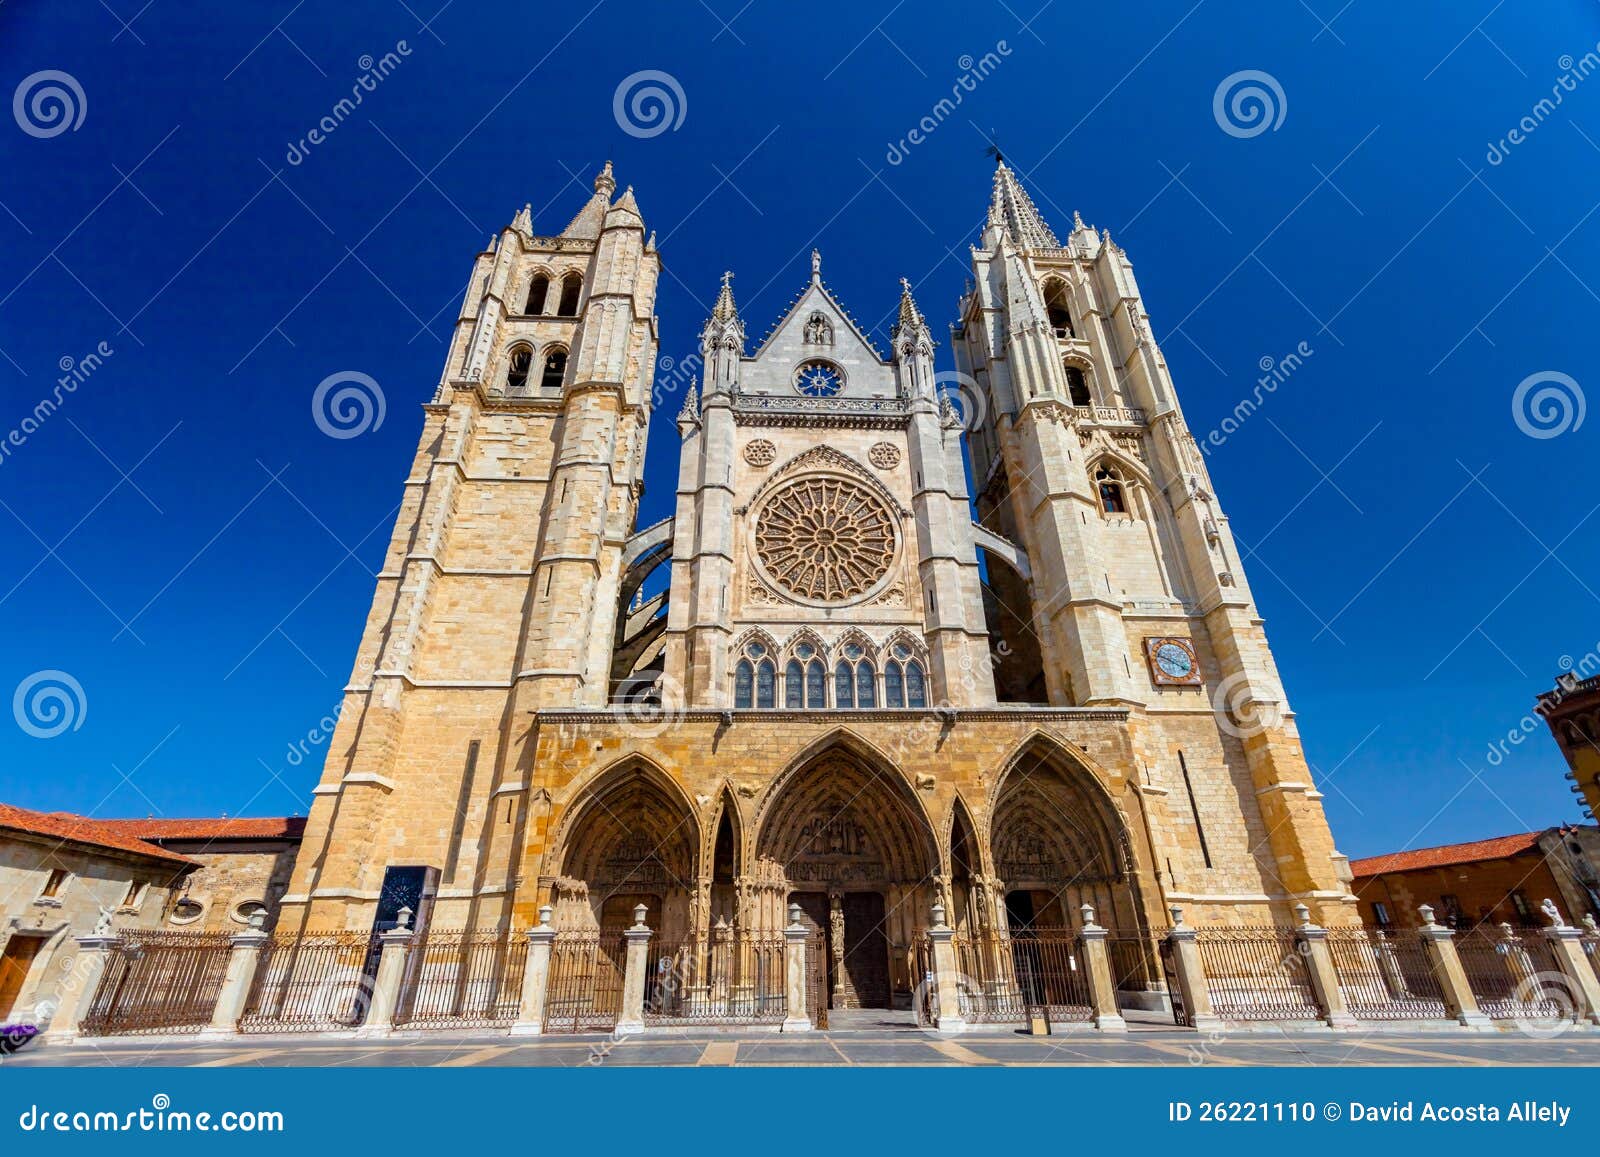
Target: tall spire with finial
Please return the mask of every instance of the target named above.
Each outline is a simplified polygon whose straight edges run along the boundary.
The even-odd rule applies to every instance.
[[[1025,249],[1046,248],[1060,248],[1060,243],[1010,168],[1000,159],[995,172],[992,195],[985,235],[987,245],[1000,235],[1006,235],[1016,247]]]
[[[705,371],[704,395],[708,401],[713,394],[721,392],[731,393],[737,380],[739,359],[744,355],[745,330],[737,309],[731,285],[733,273],[729,270],[723,274],[721,288],[711,314],[701,333],[701,350]]]
[[[713,308],[712,319],[719,321],[725,321],[737,318],[737,310],[731,286],[733,275],[732,271],[725,271],[722,278],[720,293]]]

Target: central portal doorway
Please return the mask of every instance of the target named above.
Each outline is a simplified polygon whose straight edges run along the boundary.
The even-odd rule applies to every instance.
[[[845,893],[791,892],[790,901],[801,906],[802,922],[813,931],[812,943],[821,945],[820,959],[807,958],[808,970],[812,975],[811,990],[825,992],[830,1009],[890,1009],[891,1003],[889,944],[885,929],[885,899],[880,891],[854,891]]]

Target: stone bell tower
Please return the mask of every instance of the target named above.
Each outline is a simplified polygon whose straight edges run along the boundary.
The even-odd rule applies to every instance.
[[[1001,698],[1080,707],[1126,708],[1145,770],[1144,801],[1175,842],[1167,857],[1175,897],[1304,900],[1314,908],[1347,898],[1347,866],[1335,849],[1231,531],[1182,410],[1126,252],[1077,218],[1064,244],[1049,227],[1011,170],[1001,161],[954,337],[957,372],[969,395],[970,443],[979,521],[1002,541],[1019,544],[1027,573],[990,553],[991,607],[1005,623],[996,673]]]
[[[525,778],[532,712],[545,707],[604,706],[608,701],[624,542],[633,528],[641,487],[657,335],[654,305],[660,260],[630,187],[618,197],[609,162],[594,182],[594,193],[560,233],[539,235],[526,206],[477,258],[438,386],[424,409],[423,429],[340,715],[285,908],[285,919],[326,927],[367,927],[384,902],[388,868],[415,864],[426,905],[454,924],[493,922],[515,886],[514,847],[526,821],[526,797],[505,788]]]

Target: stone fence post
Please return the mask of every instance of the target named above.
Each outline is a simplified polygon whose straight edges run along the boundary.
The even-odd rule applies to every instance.
[[[935,979],[935,989],[939,1012],[935,1026],[938,1032],[957,1033],[964,1031],[966,1026],[960,1007],[960,976],[953,942],[955,931],[945,923],[946,910],[942,904],[936,902],[932,908],[933,925],[927,930],[932,946]]]
[[[618,1034],[632,1034],[644,1032],[643,1016],[649,941],[653,931],[644,923],[648,908],[642,903],[634,908],[635,924],[624,933],[626,944],[625,967],[621,1006],[614,1032]]]
[[[540,923],[526,932],[528,944],[517,1019],[510,1030],[510,1036],[531,1036],[542,1035],[550,973],[553,943],[556,933],[551,923],[553,908],[548,904],[539,909]]]
[[[1112,973],[1107,942],[1109,934],[1107,929],[1094,923],[1095,910],[1091,904],[1086,903],[1081,906],[1082,924],[1079,934],[1084,957],[1093,1011],[1093,1023],[1098,1030],[1112,1032],[1126,1032],[1127,1027],[1117,1005],[1115,984]]]
[[[1454,942],[1452,930],[1434,922],[1434,908],[1423,904],[1418,910],[1424,923],[1418,931],[1439,989],[1447,1014],[1465,1027],[1481,1031],[1493,1031],[1492,1022],[1482,1013],[1472,992]]]
[[[230,938],[231,949],[222,984],[210,1024],[200,1035],[201,1039],[229,1038],[238,1033],[238,1023],[245,1010],[258,968],[262,950],[272,937],[264,930],[265,912],[257,912],[251,916],[249,929]]]
[[[1226,1024],[1214,1014],[1198,947],[1196,930],[1183,924],[1183,909],[1175,906],[1170,909],[1173,925],[1167,937],[1182,999],[1191,1027],[1204,1032],[1221,1031]]]
[[[400,910],[396,927],[380,934],[380,958],[365,1022],[358,1032],[359,1036],[383,1036],[392,1031],[406,969],[406,960],[415,935],[410,923],[413,913],[409,907]]]
[[[78,949],[67,975],[62,977],[58,986],[53,1009],[48,1016],[46,1030],[40,1038],[40,1044],[69,1044],[80,1036],[82,1022],[92,1005],[111,953],[121,946],[121,938],[105,927],[90,935],[75,938]]]
[[[1568,982],[1576,1003],[1581,1003],[1583,1007],[1573,1007],[1573,1020],[1578,1023],[1587,1022],[1600,1025],[1600,977],[1586,952],[1583,942],[1583,930],[1567,925],[1552,900],[1546,900],[1542,908],[1552,923],[1541,932],[1548,941],[1558,966]]]
[[[781,1027],[781,1032],[800,1032],[811,1031],[813,1027],[807,1008],[807,949],[808,929],[801,923],[802,911],[798,903],[791,903],[788,910],[789,922],[784,930],[785,948],[785,973],[786,1015]]]
[[[1328,940],[1328,930],[1311,922],[1309,908],[1303,904],[1297,904],[1294,909],[1298,927],[1296,931],[1297,945],[1304,955],[1305,964],[1316,997],[1326,1022],[1331,1028],[1354,1028],[1357,1024],[1340,987]]]

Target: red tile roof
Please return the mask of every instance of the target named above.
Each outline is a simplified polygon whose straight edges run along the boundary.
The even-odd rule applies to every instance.
[[[1552,829],[1543,830],[1491,838],[1485,840],[1398,852],[1352,861],[1349,868],[1357,879],[1385,873],[1430,868],[1507,858],[1528,852],[1536,847],[1538,840]]]
[[[129,853],[187,866],[197,866],[196,861],[140,839],[111,822],[98,820],[67,812],[45,813],[0,803],[0,828]]]
[[[300,839],[306,824],[305,817],[242,818],[136,819],[107,820],[103,822],[128,835],[143,840],[284,839]]]

